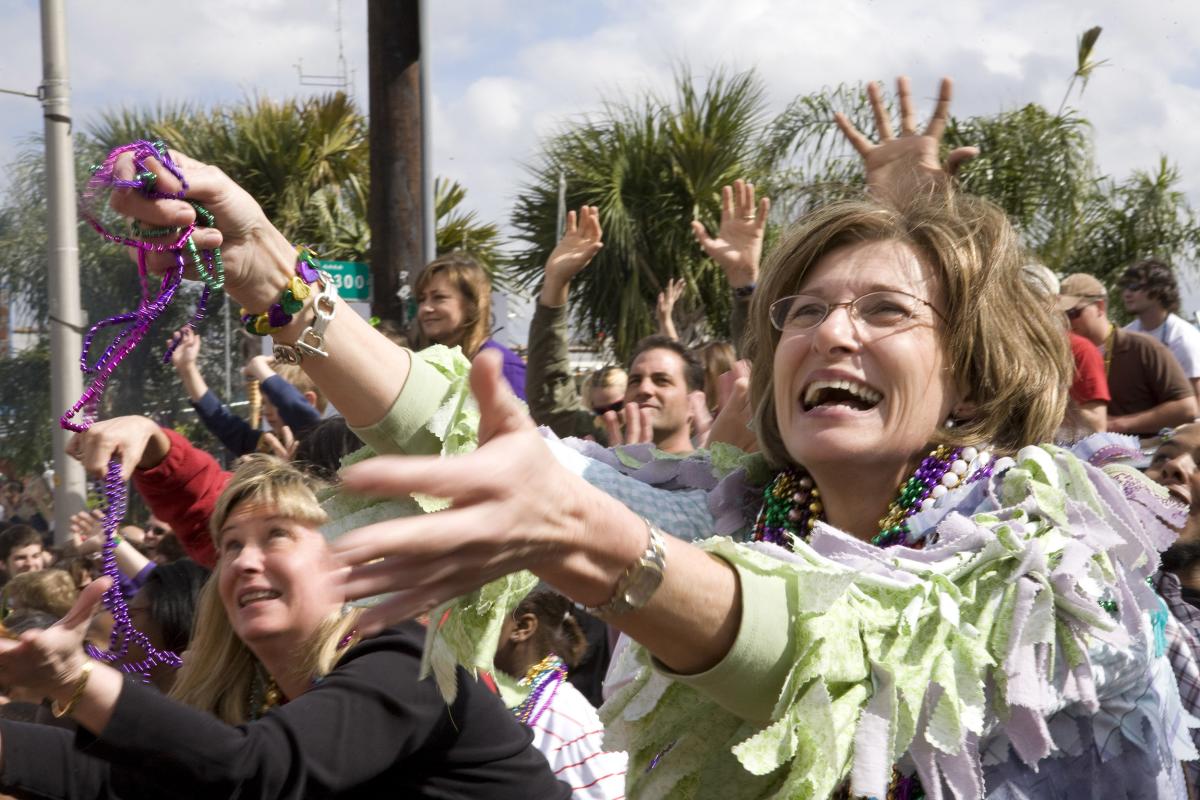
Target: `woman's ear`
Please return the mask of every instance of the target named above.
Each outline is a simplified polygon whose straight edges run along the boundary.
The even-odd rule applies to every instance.
[[[538,626],[538,620],[535,614],[529,613],[525,613],[515,618],[515,625],[509,639],[514,642],[521,642],[528,641],[536,634]]]

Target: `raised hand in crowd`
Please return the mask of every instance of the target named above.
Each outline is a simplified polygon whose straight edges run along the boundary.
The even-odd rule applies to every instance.
[[[104,515],[102,511],[96,509],[77,512],[70,517],[68,544],[75,554],[86,555],[99,552],[104,543],[102,524]]]
[[[547,260],[540,298],[541,304],[554,307],[566,305],[568,301],[570,281],[586,267],[603,246],[598,207],[585,205],[580,208],[578,214],[574,211],[568,212],[564,234]]]
[[[738,178],[732,186],[723,186],[720,227],[715,238],[710,236],[704,224],[695,219],[691,224],[694,236],[707,255],[721,267],[732,289],[750,288],[757,282],[766,224],[770,207],[770,199],[764,196],[755,204],[755,185]]]
[[[702,446],[711,446],[715,441],[735,446],[747,453],[759,450],[757,438],[751,426],[753,411],[750,401],[749,382],[750,366],[748,361],[741,360],[734,363],[733,369],[721,375],[718,380],[719,405],[720,409],[709,430]]]
[[[264,381],[276,374],[274,367],[274,358],[260,354],[252,357],[245,364],[241,371],[244,377],[260,381]]]
[[[950,152],[943,164],[940,158],[940,148],[948,118],[953,84],[947,77],[941,81],[937,103],[930,121],[922,132],[918,132],[909,79],[901,75],[897,80],[897,93],[900,105],[900,135],[894,135],[889,112],[884,101],[882,87],[876,82],[868,83],[868,94],[875,121],[878,141],[875,145],[841,113],[834,114],[836,124],[863,160],[868,191],[880,200],[893,203],[929,185],[954,175],[963,164],[980,153],[977,147],[960,147]]]
[[[197,364],[201,348],[201,338],[189,324],[175,332],[169,343],[176,343],[171,355],[171,361],[191,401],[195,403],[207,394],[208,387]]]
[[[673,340],[678,341],[679,337],[673,318],[673,310],[677,302],[682,296],[686,287],[686,283],[682,278],[674,279],[669,280],[665,289],[657,295],[656,314],[659,333]]]
[[[289,427],[284,425],[275,431],[263,432],[259,440],[258,451],[274,455],[284,460],[289,461],[293,460],[300,444]]]
[[[651,409],[634,402],[627,402],[619,412],[611,410],[604,412],[601,417],[608,438],[607,443],[609,447],[619,445],[645,443],[653,441],[653,414]]]

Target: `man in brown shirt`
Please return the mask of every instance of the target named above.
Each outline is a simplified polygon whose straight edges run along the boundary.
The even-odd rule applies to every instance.
[[[1110,322],[1107,316],[1107,290],[1095,277],[1084,273],[1075,273],[1062,280],[1060,305],[1067,313],[1073,331],[1093,342],[1104,355],[1111,398],[1108,408],[1108,431],[1149,437],[1164,428],[1191,422],[1197,415],[1196,397],[1189,382],[1172,353],[1157,340],[1146,335],[1121,329]]]

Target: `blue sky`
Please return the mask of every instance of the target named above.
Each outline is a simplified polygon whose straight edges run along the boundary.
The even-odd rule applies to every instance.
[[[823,3],[788,0],[542,0],[431,0],[434,170],[467,186],[469,204],[503,225],[522,174],[519,164],[535,155],[538,140],[570,116],[596,108],[603,96],[669,86],[673,67],[685,58],[700,75],[717,66],[758,68],[776,108],[798,94],[840,82],[910,74],[919,97],[929,97],[942,73],[956,78],[958,114],[989,113],[1035,101],[1056,108],[1073,68],[1075,36],[1090,25],[1104,25],[1096,56],[1110,60],[1075,103],[1095,126],[1096,157],[1101,170],[1121,177],[1134,168],[1152,169],[1164,152],[1179,166],[1191,202],[1200,208],[1200,31],[1200,3],[1190,0],[1035,2],[1019,0],[963,0],[916,5],[885,0],[845,0]],[[302,57],[306,72],[331,72],[337,65],[337,0],[206,0],[202,3],[151,3],[146,0],[67,0],[73,110],[77,126],[86,128],[101,109],[186,100],[201,103],[236,100],[257,92],[279,97],[318,90],[300,86],[294,64]],[[0,59],[0,88],[33,91],[41,79],[39,13],[34,0],[0,0],[7,37]],[[0,94],[0,162],[9,163],[41,125],[40,107],[32,100]],[[365,0],[344,0],[343,41],[360,100],[367,95]]]

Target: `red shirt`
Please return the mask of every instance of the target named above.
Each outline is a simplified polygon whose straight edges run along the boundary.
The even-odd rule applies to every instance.
[[[134,470],[133,483],[154,515],[170,525],[189,557],[201,565],[211,568],[215,566],[216,552],[208,525],[217,500],[230,477],[212,456],[196,447],[174,430],[163,428],[172,444],[167,456],[159,465],[149,469]]]
[[[1111,400],[1106,373],[1104,358],[1097,347],[1089,340],[1072,332],[1069,335],[1075,366],[1075,375],[1070,391],[1070,397],[1076,404],[1081,405],[1098,401],[1107,403]]]

